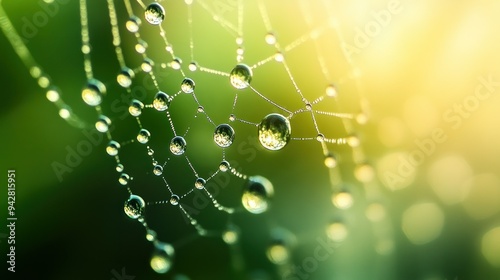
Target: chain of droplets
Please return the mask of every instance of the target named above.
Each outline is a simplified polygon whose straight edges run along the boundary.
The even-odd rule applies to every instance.
[[[191,62],[187,68],[191,71],[198,71],[229,77],[232,85],[239,90],[248,88],[266,101],[283,111],[287,116],[279,114],[271,114],[265,117],[259,125],[237,117],[231,112],[229,122],[237,121],[258,127],[259,140],[264,147],[271,150],[280,150],[291,140],[317,140],[321,145],[325,158],[324,163],[329,170],[333,195],[331,200],[336,208],[344,210],[349,209],[353,203],[353,198],[348,187],[341,179],[337,160],[326,144],[347,144],[352,148],[354,161],[357,165],[354,176],[364,184],[368,200],[374,201],[369,207],[384,207],[376,202],[381,199],[373,179],[374,175],[373,167],[367,163],[359,139],[354,132],[352,121],[356,120],[360,125],[367,122],[366,101],[362,97],[362,91],[359,83],[360,71],[352,66],[352,74],[349,78],[356,80],[362,111],[358,115],[320,111],[313,107],[328,97],[335,97],[338,89],[332,84],[326,87],[325,94],[310,102],[304,97],[287,64],[285,54],[305,42],[312,41],[318,49],[316,40],[324,32],[325,27],[314,28],[311,24],[306,2],[301,0],[303,14],[312,30],[283,48],[279,45],[263,2],[259,1],[259,10],[268,32],[265,36],[265,42],[277,49],[275,54],[258,62],[251,66],[241,63],[244,59],[243,34],[243,1],[238,1],[238,27],[234,26],[217,15],[202,0],[197,1],[223,28],[236,37],[237,53],[235,68],[229,73],[200,66],[194,60],[194,47],[193,43],[191,1],[185,1],[188,7],[188,20],[190,35]],[[140,144],[147,144],[151,135],[149,131],[143,127],[139,117],[144,108],[153,108],[159,111],[165,111],[175,137],[171,140],[170,149],[174,155],[183,155],[187,143],[183,137],[176,134],[175,127],[168,111],[171,101],[182,92],[192,95],[198,105],[197,114],[204,114],[210,123],[216,126],[199,102],[194,92],[195,84],[193,80],[187,78],[182,68],[182,60],[175,56],[172,45],[168,42],[165,32],[161,26],[165,13],[163,6],[155,2],[147,6],[141,0],[137,1],[144,10],[146,21],[159,27],[166,51],[171,55],[172,61],[167,66],[179,71],[184,78],[181,84],[181,89],[174,96],[169,96],[160,90],[153,68],[153,61],[146,56],[147,43],[141,39],[139,31],[141,21],[134,13],[129,0],[124,0],[129,17],[125,28],[136,36],[137,42],[135,49],[143,57],[143,62],[138,69],[128,68],[123,57],[116,13],[113,0],[107,0],[114,46],[121,69],[116,81],[130,94],[130,86],[135,75],[141,70],[149,74],[158,92],[152,104],[144,105],[140,100],[133,100],[129,108],[130,114],[135,118],[140,129],[136,139]],[[95,108],[98,115],[98,120],[95,125],[97,130],[106,134],[109,141],[106,152],[115,158],[117,164],[116,169],[120,174],[119,183],[126,186],[131,197],[125,202],[125,211],[128,216],[139,220],[147,230],[146,238],[155,244],[155,252],[151,260],[151,265],[155,271],[162,273],[168,271],[171,265],[174,250],[172,245],[158,241],[155,232],[148,227],[143,215],[146,204],[139,196],[133,194],[128,184],[133,178],[125,172],[118,153],[121,147],[136,141],[134,139],[119,143],[113,139],[109,129],[112,121],[103,114],[100,105],[106,93],[106,88],[103,83],[94,78],[90,56],[91,51],[88,26],[86,0],[80,0],[80,12],[82,43],[82,52],[84,56],[84,68],[87,78],[87,84],[82,93],[82,97],[86,104]],[[304,106],[294,111],[288,110],[268,98],[250,85],[253,70],[273,60],[283,65]],[[37,64],[13,27],[0,5],[0,25],[16,52],[40,87],[47,90],[46,98],[59,107],[59,115],[75,126],[83,127],[84,125],[61,98],[59,90]],[[249,177],[231,168],[223,152],[223,158],[218,169],[206,179],[200,177],[186,155],[185,158],[196,177],[194,187],[184,194],[179,196],[173,192],[163,176],[163,180],[171,195],[170,200],[155,202],[154,204],[168,203],[178,206],[201,236],[208,233],[178,202],[196,189],[204,190],[211,199],[216,208],[227,213],[233,213],[234,209],[221,206],[204,186],[211,179],[219,173],[229,171],[234,175],[244,179]],[[316,137],[290,138],[290,121],[295,115],[309,112],[318,135]],[[324,136],[316,121],[316,114],[341,118],[348,137],[337,139],[331,139]],[[234,131],[229,124],[217,125],[214,135],[214,141],[223,149],[230,146],[234,138]],[[337,219],[328,226],[327,234],[332,240],[340,242],[347,236],[347,226]],[[258,201],[265,202],[266,196],[272,195],[272,185],[267,179],[254,176],[252,182],[264,186],[267,192],[262,193],[260,197],[247,198],[252,203]],[[270,260],[277,264],[284,264],[289,260],[272,252],[283,252],[275,248],[289,250],[286,243],[278,242],[270,247],[268,254]],[[223,234],[223,238],[229,245],[237,241],[237,229],[231,224]],[[151,147],[146,146],[153,164],[153,173],[161,177],[166,161],[162,166],[153,158],[154,152]],[[334,16],[330,15],[331,20],[326,27],[334,30],[342,42],[343,39]],[[318,59],[323,73],[328,80],[332,80],[325,62],[318,51]],[[271,123],[283,123],[282,130],[271,134]],[[379,217],[369,218],[378,229],[382,228]],[[246,209],[253,213],[263,212],[267,207]],[[236,92],[232,108],[233,113],[237,104],[238,92]],[[327,11],[331,12],[330,2],[323,1]],[[346,60],[353,66],[351,59],[346,56]]]

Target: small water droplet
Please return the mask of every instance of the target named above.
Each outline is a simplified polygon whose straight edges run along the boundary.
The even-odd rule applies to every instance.
[[[155,248],[150,261],[151,268],[157,273],[162,274],[167,273],[173,265],[173,259],[175,250],[174,250],[173,246],[167,243],[159,242],[155,242]]]
[[[245,64],[237,64],[230,73],[230,81],[233,87],[237,89],[243,89],[248,87],[252,79],[253,74],[251,68]]]
[[[327,168],[335,168],[337,165],[337,161],[336,157],[332,154],[327,154],[329,155],[325,156],[324,163]]]
[[[148,73],[152,71],[154,64],[154,63],[151,59],[147,58],[145,58],[141,65],[141,69],[146,73]]]
[[[197,62],[192,62],[188,65],[188,69],[193,72],[197,70],[198,69],[198,65]]]
[[[138,142],[144,144],[146,144],[149,140],[151,136],[150,132],[149,131],[145,129],[141,129],[138,134],[137,137]]]
[[[237,45],[242,45],[244,41],[242,37],[237,37],[236,40],[235,39]]]
[[[270,45],[272,45],[276,44],[276,35],[275,37],[274,33],[270,32],[265,35],[265,42]]]
[[[85,88],[82,91],[82,98],[86,104],[90,105],[91,106],[96,106],[102,103],[102,97],[106,92],[106,88],[103,83],[95,79],[90,79],[87,84]]]
[[[189,94],[194,92],[195,87],[195,83],[192,79],[188,78],[184,78],[181,84],[181,89],[184,93],[188,93]]]
[[[123,164],[117,164],[116,168],[114,169],[118,172],[122,172],[124,169],[124,168]]]
[[[150,4],[149,4],[145,11],[145,14],[144,14],[146,21],[153,25],[157,25],[161,24],[164,19],[165,15],[165,11],[163,7],[159,3],[155,2],[154,2]]]
[[[228,161],[224,160],[219,164],[219,170],[223,172],[227,172],[230,168],[230,163]]]
[[[336,97],[337,95],[337,91],[336,87],[332,84],[330,85],[328,85],[326,89],[326,95],[329,97]]]
[[[106,148],[106,152],[111,156],[115,156],[117,155],[120,148],[120,144],[118,142],[111,140]]]
[[[231,146],[233,142],[235,137],[235,133],[233,128],[230,125],[226,124],[220,124],[220,125],[216,127],[213,137],[214,141],[218,146],[223,148]]]
[[[133,99],[130,106],[129,107],[129,113],[133,116],[137,117],[141,115],[142,111],[143,107],[144,109],[144,105],[141,101],[134,99]]]
[[[178,205],[180,199],[178,195],[173,194],[170,199],[171,200],[169,200],[172,205]]]
[[[153,167],[153,171],[154,175],[158,176],[162,175],[163,171],[163,167],[160,165],[156,165]]]
[[[344,209],[342,210],[348,209],[353,205],[354,201],[352,194],[346,191],[341,191],[334,193],[332,196],[332,201],[333,205],[339,209]]]
[[[179,58],[178,57],[174,58],[169,64],[171,68],[175,70],[179,70],[180,69],[182,64],[182,60]]]
[[[205,187],[206,181],[205,179],[201,178],[197,178],[195,182],[195,187],[198,189],[203,189]]]
[[[259,214],[264,212],[268,209],[269,205],[269,199],[273,196],[274,192],[273,186],[271,182],[267,179],[261,176],[251,176],[244,190],[242,198],[242,203],[245,209],[251,213],[255,214]]]
[[[46,98],[51,102],[56,102],[60,99],[60,95],[57,89],[53,88],[52,88],[48,90],[46,94]]]
[[[157,234],[154,230],[148,229],[146,235],[146,239],[151,242],[152,242],[156,240]]]
[[[130,179],[130,176],[127,174],[126,173],[122,173],[119,178],[118,180],[121,185],[127,185]]]
[[[130,196],[124,205],[124,211],[129,218],[133,219],[137,219],[143,215],[145,209],[145,205],[146,205],[144,201],[140,196],[134,195],[130,195]]]
[[[258,137],[260,142],[264,148],[271,150],[279,150],[285,147],[288,143],[291,137],[291,126],[289,120],[285,117],[281,115],[276,113],[272,113],[264,117],[260,124],[258,126]]]
[[[144,54],[145,53],[148,46],[147,42],[143,41],[144,40],[139,39],[137,44],[135,45],[135,49],[137,53],[142,54]]]
[[[104,115],[100,115],[98,119],[95,124],[96,129],[100,132],[103,133],[107,132],[109,129],[110,124],[111,126],[111,121],[108,117]]]
[[[141,20],[137,17],[133,15],[129,19],[126,23],[126,27],[128,31],[134,33],[138,32],[139,28],[139,27],[141,24]]]
[[[279,52],[275,53],[274,57],[275,61],[279,62],[283,62],[284,61],[284,57],[283,53]]]
[[[199,113],[203,113],[204,111],[204,107],[202,106],[198,106],[197,111]]]
[[[170,97],[165,93],[161,91],[159,91],[155,96],[154,100],[153,101],[153,106],[156,110],[160,111],[164,111],[167,110],[170,104]]]
[[[316,140],[319,142],[324,142],[325,140],[325,136],[321,133],[320,133],[316,136]]]
[[[230,114],[229,119],[229,121],[234,122],[236,118],[234,114]]]
[[[222,234],[222,238],[225,243],[230,245],[234,244],[238,241],[239,237],[239,230],[236,226],[232,225],[230,225]]]
[[[187,144],[185,139],[181,136],[176,136],[171,140],[170,145],[170,151],[175,155],[181,155],[185,152]]]

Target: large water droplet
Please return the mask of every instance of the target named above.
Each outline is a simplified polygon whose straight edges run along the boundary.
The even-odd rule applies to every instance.
[[[172,245],[165,243],[157,241],[155,244],[155,248],[152,256],[150,262],[150,264],[153,270],[158,273],[163,274],[169,271],[173,264],[173,259],[175,251]]]
[[[230,81],[233,87],[237,89],[243,89],[249,86],[250,83],[252,79],[253,74],[251,68],[248,66],[244,64],[237,64],[230,73]]]
[[[167,110],[170,104],[170,97],[165,93],[161,91],[159,91],[155,96],[153,103],[153,107],[157,110],[159,111],[163,111]]]
[[[185,140],[182,136],[176,136],[171,140],[169,148],[171,152],[175,155],[181,155],[185,152],[187,144]]]
[[[129,199],[125,202],[124,207],[124,211],[128,217],[132,219],[136,219],[142,216],[144,212],[145,208],[145,204],[144,200],[140,197],[136,195],[130,195]]]
[[[195,88],[195,83],[192,79],[188,78],[184,78],[181,84],[181,90],[185,93],[193,93]]]
[[[229,125],[227,124],[220,124],[216,129],[213,136],[214,140],[214,141],[218,146],[223,148],[228,147],[233,143],[235,135],[234,129]]]
[[[269,205],[269,199],[273,196],[274,192],[273,185],[269,180],[264,177],[260,176],[250,176],[248,183],[245,187],[242,198],[242,203],[245,209],[251,213],[255,214],[259,214],[264,212],[268,209]]]
[[[95,79],[90,79],[87,84],[85,88],[82,91],[82,98],[86,104],[90,105],[91,106],[98,106],[102,101],[102,97],[106,92],[106,88],[103,83]]]
[[[151,24],[155,25],[159,25],[164,20],[165,14],[165,9],[159,3],[155,2],[149,4],[145,11],[144,15],[146,20],[147,21]]]
[[[263,147],[270,150],[279,150],[286,146],[289,141],[291,137],[291,126],[289,120],[285,117],[279,114],[273,113],[264,117],[258,127],[258,136],[259,140]]]

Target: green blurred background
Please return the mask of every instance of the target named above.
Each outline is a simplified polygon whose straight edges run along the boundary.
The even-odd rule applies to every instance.
[[[176,248],[175,265],[167,275],[154,274],[149,265],[152,248],[141,225],[123,215],[123,204],[128,194],[118,183],[114,160],[105,153],[106,140],[100,140],[94,130],[81,130],[65,123],[32,78],[3,34],[0,38],[2,98],[0,124],[2,131],[1,170],[15,169],[17,177],[16,279],[115,279],[123,269],[136,279],[280,279],[280,270],[267,259],[265,253],[275,228],[284,228],[297,240],[292,250],[292,262],[300,266],[318,245],[316,239],[326,237],[325,229],[330,220],[341,217],[349,229],[348,237],[332,255],[308,276],[312,279],[500,279],[500,197],[499,86],[493,82],[491,94],[482,100],[473,97],[482,79],[500,81],[500,22],[496,16],[500,11],[500,1],[479,1],[280,1],[264,1],[279,42],[283,47],[320,26],[324,31],[316,40],[309,40],[285,54],[293,76],[306,97],[312,100],[323,94],[328,83],[337,83],[339,98],[325,100],[318,108],[333,112],[359,113],[361,99],[369,104],[367,125],[354,125],[370,163],[377,169],[377,178],[366,188],[354,178],[355,166],[349,146],[330,146],[339,156],[342,177],[352,188],[356,204],[348,211],[337,210],[332,206],[328,171],[323,164],[321,146],[315,141],[293,141],[282,151],[272,154],[259,147],[253,127],[235,122],[236,142],[227,152],[227,157],[237,163],[245,174],[264,176],[273,182],[275,193],[271,210],[261,215],[239,212],[230,218],[241,230],[239,253],[227,246],[220,237],[196,238],[194,229],[185,222],[179,210],[169,205],[147,207],[147,219],[162,241],[173,243]],[[3,7],[40,66],[61,89],[63,98],[88,125],[94,122],[95,112],[81,102],[81,90],[85,83],[81,45],[78,1],[55,1],[47,11],[44,1],[2,1]],[[113,136],[122,141],[133,139],[140,128],[127,114],[128,103],[120,99],[126,92],[115,83],[119,67],[113,50],[107,6],[103,1],[88,1],[92,60],[95,76],[109,88],[102,109],[114,122]],[[193,6],[194,57],[201,66],[228,72],[236,65],[236,40],[195,0]],[[178,132],[191,128],[187,137],[189,158],[202,176],[215,170],[222,154],[211,140],[212,126],[201,116],[194,118],[196,105],[187,94],[175,98],[171,112]],[[143,146],[133,144],[123,147],[122,161],[134,178],[129,187],[148,201],[166,200],[169,196],[161,180],[151,174],[150,161]],[[198,72],[188,74],[197,82],[196,94],[215,123],[227,122],[234,94],[227,78]],[[282,106],[296,109],[303,106],[281,64],[272,61],[254,71],[252,86]],[[274,54],[275,49],[264,42],[266,30],[256,1],[244,1],[244,63],[253,64]],[[164,1],[166,34],[186,72],[190,57],[187,9],[183,1]],[[161,88],[171,95],[178,91],[182,74],[159,66],[170,61],[157,29],[143,21],[141,34],[148,43],[147,55],[154,61]],[[435,148],[409,175],[395,185],[387,183],[387,172],[396,172],[403,158],[420,149],[417,142],[430,141],[436,129],[446,136],[444,143],[434,142]],[[143,125],[153,133],[151,144],[160,163],[169,157],[167,144],[172,135],[165,116],[149,110],[143,114]],[[236,116],[257,123],[265,114],[280,111],[247,90],[239,93]],[[184,161],[172,158],[164,172],[169,184],[181,194],[189,189],[194,179]],[[60,180],[52,167],[55,162],[64,164],[69,152],[90,139],[98,139],[87,156]],[[125,58],[131,68],[139,66],[142,59],[134,52],[135,38],[123,28],[127,15],[122,1],[116,4]],[[227,215],[208,206],[194,216],[207,228],[222,232],[227,222]],[[224,205],[239,207],[244,181],[231,176],[228,185],[216,197]],[[375,199],[385,207],[384,223],[370,223],[365,214],[372,200],[366,193],[379,185],[381,192]],[[206,1],[206,5],[233,24],[237,23],[237,1]],[[329,139],[347,136],[340,119],[319,117],[319,127]],[[316,137],[312,121],[304,114],[292,119],[293,137]],[[145,103],[150,103],[155,93],[144,74],[138,74],[133,83]],[[359,34],[376,25],[377,15],[396,6],[398,11],[363,40]],[[337,24],[350,51],[351,68],[333,26]],[[201,203],[197,195],[185,198],[186,205]],[[136,14],[142,18],[141,6],[132,2]],[[5,256],[6,240],[1,238],[2,260]],[[6,209],[6,199],[1,199],[1,209]],[[322,71],[322,61],[328,72]],[[3,220],[7,210],[1,210]]]

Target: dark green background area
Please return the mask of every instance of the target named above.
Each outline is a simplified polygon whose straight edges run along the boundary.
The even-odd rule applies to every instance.
[[[325,229],[329,221],[344,215],[331,204],[328,171],[324,166],[321,145],[315,141],[293,141],[281,152],[266,152],[257,142],[255,127],[235,122],[236,141],[226,152],[227,158],[245,174],[265,176],[274,184],[275,194],[270,211],[259,216],[244,212],[240,205],[244,180],[233,177],[216,176],[213,181],[229,181],[216,197],[222,204],[240,209],[231,219],[241,230],[239,253],[234,253],[219,236],[199,238],[177,209],[170,205],[147,207],[147,221],[157,232],[161,241],[172,243],[176,249],[175,264],[167,275],[157,275],[149,266],[153,245],[145,239],[145,229],[123,213],[123,204],[129,195],[119,183],[114,160],[105,153],[106,139],[92,128],[96,113],[81,101],[81,90],[86,82],[81,47],[78,1],[58,2],[59,11],[47,16],[48,22],[30,31],[26,24],[36,22],[36,14],[45,13],[41,1],[2,1],[2,5],[38,63],[61,90],[62,97],[89,127],[83,130],[70,126],[58,116],[57,108],[49,103],[4,36],[0,35],[1,95],[0,125],[1,133],[1,171],[7,180],[7,169],[16,169],[16,274],[1,279],[112,279],[123,270],[136,279],[198,279],[278,279],[278,269],[264,255],[274,228],[286,228],[297,240],[292,259],[298,265],[313,254],[318,238],[326,238]],[[420,173],[411,188],[393,193],[382,187],[396,247],[390,256],[379,256],[373,249],[375,236],[364,214],[366,204],[362,185],[353,176],[354,164],[350,149],[345,146],[330,146],[339,157],[343,179],[352,186],[356,201],[352,210],[344,216],[350,232],[347,241],[311,274],[310,279],[496,279],[500,272],[486,262],[480,251],[480,237],[488,227],[498,225],[498,214],[484,221],[476,221],[466,217],[460,206],[445,206],[428,187],[425,176]],[[371,164],[384,155],[386,149],[378,139],[377,122],[385,116],[400,116],[403,103],[433,63],[426,52],[432,52],[432,47],[407,49],[398,41],[391,61],[375,66],[378,57],[370,47],[353,62],[364,70],[363,87],[371,106],[371,120],[366,126],[355,126]],[[305,96],[315,100],[331,81],[323,76],[317,57],[323,57],[334,82],[342,80],[337,100],[329,99],[317,106],[324,111],[359,113],[359,98],[354,79],[349,78],[350,69],[332,29],[328,29],[316,45],[309,41],[286,54],[293,75]],[[113,121],[115,138],[121,142],[135,138],[139,128],[127,112],[129,96],[115,81],[120,68],[113,49],[107,7],[105,1],[88,1],[93,74],[107,86],[108,92],[104,99],[103,110]],[[227,78],[200,72],[190,73],[186,67],[190,60],[187,9],[182,1],[164,1],[167,14],[163,26],[177,56],[183,59],[183,68],[196,82],[196,95],[216,124],[227,122],[235,92]],[[172,103],[171,113],[179,135],[189,127],[187,154],[201,176],[205,176],[216,170],[222,154],[212,140],[213,127],[201,115],[194,119],[197,106],[189,95],[178,95]],[[195,2],[193,9],[194,58],[203,66],[228,72],[236,65],[235,40]],[[171,186],[180,195],[190,189],[195,179],[185,161],[169,154],[168,143],[173,135],[165,115],[146,109],[140,119],[153,135],[150,144],[155,150],[155,157],[161,162],[171,158],[163,173]],[[445,227],[437,240],[421,246],[412,245],[401,230],[401,213],[410,205],[421,200],[437,202],[446,215]],[[313,25],[308,27],[300,1],[266,1],[279,41],[286,45],[329,19],[321,4],[312,0]],[[170,196],[161,179],[153,175],[151,163],[144,146],[134,143],[123,147],[121,156],[127,172],[134,177],[129,188],[147,201],[167,200]],[[255,70],[252,86],[277,103],[294,110],[303,106],[283,67],[273,61]],[[443,153],[461,149],[478,171],[498,172],[497,147],[489,155],[465,136],[481,123],[489,131],[497,130],[498,121],[484,124],[480,115],[459,132],[450,135],[449,145],[440,148]],[[149,44],[148,55],[154,62],[161,89],[171,95],[178,91],[182,77],[181,73],[159,66],[170,61],[157,29],[142,21],[141,34]],[[266,31],[254,0],[245,5],[245,61],[250,65],[274,54],[275,49],[263,42]],[[348,39],[355,35],[349,27],[370,20],[368,11],[383,9],[387,2],[337,1],[333,7],[347,12],[338,14]],[[281,111],[248,90],[240,91],[235,115],[256,124],[268,113]],[[220,233],[227,224],[227,215],[209,205],[193,215],[206,228]],[[292,137],[316,137],[311,118],[305,114],[292,119]],[[320,128],[330,138],[345,137],[346,133],[339,119],[320,116],[318,120]],[[142,60],[134,51],[135,37],[121,28],[125,61],[134,69]],[[148,76],[137,74],[132,87],[146,105],[151,103],[156,90],[148,88]],[[54,165],[68,165],[68,157],[85,144],[92,150],[58,179]],[[236,22],[234,1],[207,1],[210,6],[223,12],[229,21]],[[433,94],[442,109],[462,99],[464,94],[460,92],[455,95]],[[497,116],[498,99],[485,107],[484,120]],[[205,204],[207,199],[193,194],[182,201],[189,205]],[[123,3],[116,1],[120,28],[127,18]],[[0,219],[6,219],[6,191],[1,191]],[[6,243],[3,238],[0,242],[3,275]],[[244,265],[236,269],[231,265],[242,257]],[[142,18],[140,6],[133,2],[135,13]],[[398,149],[413,150],[410,142]],[[500,60],[493,55],[488,67]],[[470,70],[470,76],[480,71],[477,67]],[[481,136],[489,139],[497,134],[492,133]],[[373,49],[384,47],[373,42]],[[429,43],[439,39],[429,36]]]

